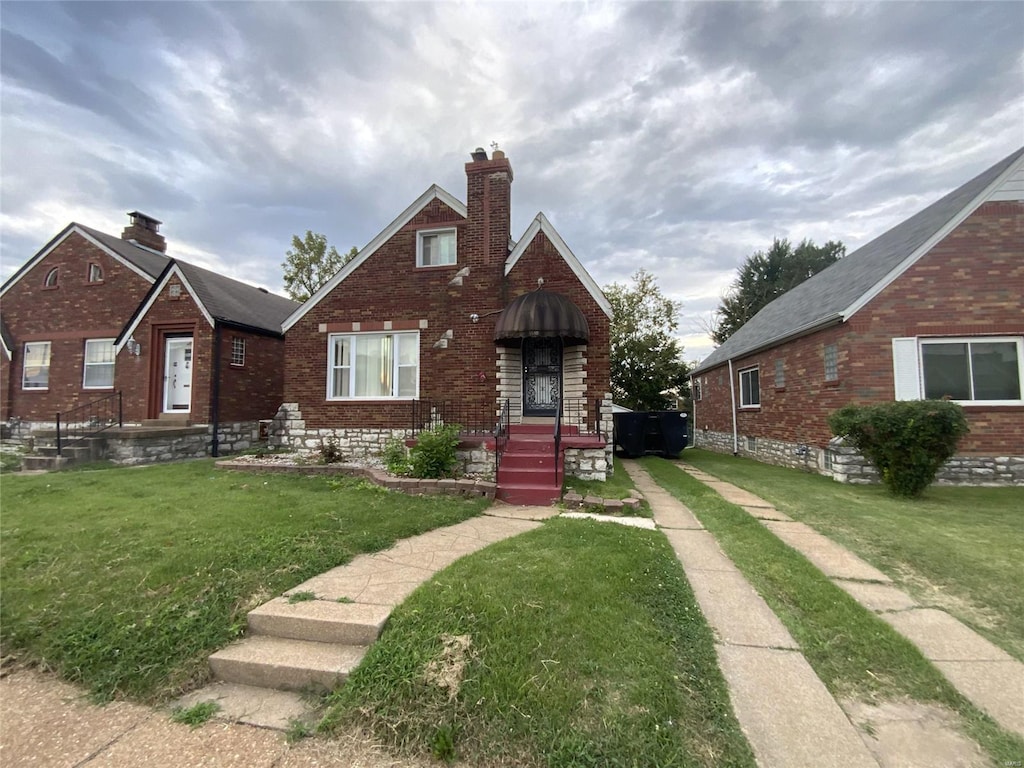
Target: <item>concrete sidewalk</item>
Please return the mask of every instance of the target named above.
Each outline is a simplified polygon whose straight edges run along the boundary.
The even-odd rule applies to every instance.
[[[890,578],[855,555],[803,523],[792,521],[763,499],[684,463],[679,463],[680,468],[715,490],[727,500],[741,507],[791,547],[801,553],[835,583],[866,608],[876,613],[916,646],[963,696],[1009,731],[1024,736],[1024,665],[944,611],[921,606],[910,596],[893,585]]]

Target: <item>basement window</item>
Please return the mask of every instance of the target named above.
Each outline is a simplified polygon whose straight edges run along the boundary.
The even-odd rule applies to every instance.
[[[445,229],[443,230],[425,230],[417,233],[417,267],[452,265],[457,262],[456,229]]]

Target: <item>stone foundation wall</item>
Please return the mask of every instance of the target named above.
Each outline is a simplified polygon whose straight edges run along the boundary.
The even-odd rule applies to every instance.
[[[149,434],[137,437],[108,437],[106,441],[106,458],[116,464],[128,466],[195,458],[203,458],[209,456],[212,442],[212,428],[194,428],[185,427],[159,435]]]
[[[759,437],[755,438],[740,435],[737,454],[767,463],[802,469],[832,476],[838,482],[860,484],[879,483],[880,479],[878,472],[855,448],[845,445],[840,438],[833,438],[825,449],[810,445],[796,444]],[[1024,456],[954,456],[940,469],[935,482],[942,485],[1024,486]],[[731,433],[698,430],[695,434],[695,446],[722,453],[733,453],[733,442]]]
[[[587,480],[605,481],[612,472],[612,467],[606,448],[566,448],[564,452],[564,469],[565,475]]]

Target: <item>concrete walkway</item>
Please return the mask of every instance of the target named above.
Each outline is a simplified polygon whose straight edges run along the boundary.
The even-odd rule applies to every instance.
[[[184,706],[211,699],[222,705],[216,721],[194,730],[171,721],[169,712],[121,701],[100,708],[90,704],[80,689],[28,669],[0,678],[0,764],[6,768],[17,766],[48,766],[128,768],[138,766],[223,766],[282,768],[341,766],[348,768],[409,768],[429,763],[393,758],[360,734],[348,739],[312,740],[289,746],[280,730],[307,714],[307,703],[295,693],[218,682],[189,694],[179,702]],[[416,587],[459,558],[501,540],[538,527],[541,521],[560,513],[555,507],[516,507],[497,503],[479,517],[402,540],[387,551],[355,557],[352,561],[295,587],[288,593],[310,591],[319,599],[291,606],[309,611],[311,603],[349,599],[354,610],[383,611],[382,619]]]
[[[759,497],[684,463],[679,463],[680,468],[715,490],[727,500],[741,507],[787,544],[802,554],[836,584],[866,608],[876,613],[917,647],[963,696],[1009,731],[1024,736],[1024,665],[944,611],[921,606],[910,596],[893,585],[890,578],[852,553],[806,525],[792,520]]]
[[[650,505],[656,522],[674,548],[703,613],[715,635],[719,665],[727,683],[734,712],[761,766],[796,768],[879,768],[854,726],[814,672],[786,628],[718,546],[714,538],[682,503],[659,486],[636,461],[624,461],[623,466]]]

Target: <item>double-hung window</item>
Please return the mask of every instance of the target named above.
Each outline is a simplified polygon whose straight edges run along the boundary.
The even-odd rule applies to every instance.
[[[894,368],[896,387],[896,399],[949,399],[969,404],[1024,405],[1024,337],[966,337],[962,338],[906,338],[893,340]]]
[[[47,389],[48,385],[51,351],[51,341],[31,342],[25,344],[24,349],[23,370],[22,389]]]
[[[244,366],[245,362],[245,339],[241,337],[232,337],[230,365],[235,366]]]
[[[91,339],[85,341],[85,348],[83,370],[83,387],[87,389],[110,388],[114,386],[114,368],[115,364],[114,339]]]
[[[402,333],[378,333],[332,334],[328,340],[328,368],[327,399],[332,400],[367,398],[414,398],[418,396],[419,369],[419,332]]]
[[[750,408],[760,407],[759,374],[759,370],[757,367],[739,371],[740,391],[740,403],[741,407]]]
[[[432,266],[451,265],[456,264],[457,259],[456,238],[456,229],[445,229],[443,230],[429,230],[417,232],[417,266],[421,267]]]

